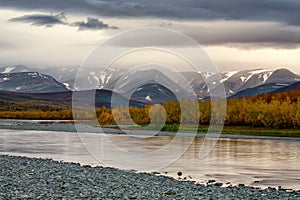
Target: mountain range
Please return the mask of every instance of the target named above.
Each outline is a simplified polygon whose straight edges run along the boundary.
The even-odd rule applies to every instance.
[[[147,103],[160,103],[169,100],[175,100],[179,97],[188,97],[194,91],[199,99],[205,99],[212,93],[219,90],[223,83],[228,98],[235,98],[246,97],[283,90],[297,84],[300,80],[300,76],[284,68],[275,70],[263,70],[265,69],[222,72],[218,74],[209,72],[180,72],[179,77],[172,74],[167,74],[155,69],[131,71],[124,69],[111,68],[104,71],[96,68],[91,68],[81,69],[75,67],[65,68],[32,68],[21,65],[17,66],[7,67],[0,68],[0,91],[5,92],[33,94],[46,93],[62,93],[69,94],[69,91],[82,91],[86,90],[97,89],[99,94],[104,91],[113,91],[118,94],[127,99],[131,99],[137,102]],[[185,78],[185,82],[180,80],[180,76]]]

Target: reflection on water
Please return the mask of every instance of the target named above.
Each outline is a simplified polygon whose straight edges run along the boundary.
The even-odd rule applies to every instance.
[[[283,186],[287,188],[300,189],[300,142],[288,140],[284,141],[272,140],[240,139],[220,139],[219,141],[211,153],[203,160],[199,160],[197,157],[197,153],[199,149],[199,140],[196,139],[193,146],[175,163],[166,169],[174,173],[181,168],[187,174],[192,174],[192,177],[198,180],[212,179],[216,179],[224,183],[229,181],[235,184],[242,183],[255,186]]]
[[[191,176],[193,180],[202,181],[213,179],[225,183],[230,182],[234,184],[242,183],[248,185],[259,186],[263,187],[268,186],[282,186],[286,188],[300,189],[300,140],[270,140],[248,139],[220,139],[211,153],[205,159],[199,160],[199,152],[203,139],[201,138],[196,138],[188,150],[177,160],[171,165],[159,170],[163,173],[168,171],[168,175],[176,176],[178,171],[182,171],[184,176]],[[73,162],[79,162],[83,164],[97,165],[99,163],[84,147],[77,133],[41,131],[0,130],[0,153],[5,154],[49,158]],[[121,149],[130,153],[135,153],[141,149],[146,153],[152,152],[163,147],[171,142],[174,137],[163,137],[159,136],[143,138],[124,135],[115,135],[89,134],[85,133],[85,144],[92,147],[96,150],[100,148],[99,142],[105,137]],[[118,163],[123,161],[132,162],[125,157],[115,160],[114,153],[106,152],[106,159],[111,159],[109,163],[115,163],[118,167]],[[141,160],[146,163],[151,163],[150,157],[144,156]],[[167,159],[166,156],[157,157],[162,162]],[[177,153],[175,150],[169,152],[170,157]],[[101,143],[102,147],[109,144]],[[178,148],[181,146],[179,142]],[[181,142],[184,142],[184,137]]]

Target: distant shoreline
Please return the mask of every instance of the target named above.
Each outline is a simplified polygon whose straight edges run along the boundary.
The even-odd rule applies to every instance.
[[[300,140],[300,130],[291,129],[279,130],[267,129],[248,127],[238,127],[224,126],[222,134],[206,134],[208,126],[203,126],[199,127],[197,135],[194,131],[189,131],[189,128],[183,129],[183,131],[179,133],[176,132],[175,129],[171,129],[165,128],[169,125],[164,126],[163,131],[154,131],[156,127],[144,127],[124,126],[120,131],[120,128],[116,126],[106,126],[102,127],[84,124],[78,124],[81,130],[86,130],[80,132],[100,133],[109,134],[127,134],[131,135],[160,136],[170,136],[193,137],[202,138],[206,137],[217,138],[228,138],[255,139],[259,139]],[[70,120],[10,120],[12,119],[6,120],[0,119],[0,129],[28,130],[52,131],[65,132],[75,132],[79,131],[75,128],[74,121]],[[122,130],[127,131],[125,133]]]
[[[300,138],[300,130],[296,129],[277,129],[260,127],[238,126],[227,126],[225,125],[222,130],[221,136],[223,137],[227,135],[234,136],[242,136],[251,138],[254,137],[258,137],[258,138],[262,137],[289,138]],[[175,132],[179,129],[179,125],[166,125],[162,128],[163,132]],[[201,134],[204,135],[208,132],[209,125],[199,125],[198,129],[197,130],[197,135]],[[180,131],[184,133],[187,132],[191,132],[190,130],[195,133],[196,128],[182,127]],[[146,127],[142,127],[142,131],[143,130],[151,130],[149,131],[156,130],[155,127],[150,127],[144,126]],[[139,127],[132,127],[134,126],[126,128],[124,129],[135,130],[140,130],[141,128]]]

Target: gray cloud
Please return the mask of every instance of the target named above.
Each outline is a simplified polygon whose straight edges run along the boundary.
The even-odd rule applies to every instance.
[[[61,13],[57,15],[40,14],[26,15],[23,16],[10,19],[9,21],[13,22],[17,22],[30,23],[31,25],[38,26],[52,27],[55,25],[59,25],[59,24],[72,26],[74,27],[78,27],[79,30],[93,30],[114,29],[120,29],[116,26],[111,26],[98,19],[99,18],[88,17],[86,22],[84,21],[77,22],[71,23],[70,24],[66,21],[67,17],[63,14],[65,13]]]
[[[8,7],[22,9],[30,9],[60,11],[91,14],[101,16],[122,16],[135,17],[139,16],[150,17],[165,17],[185,19],[212,20],[218,19],[237,20],[271,21],[277,21],[292,25],[300,26],[300,1],[292,0],[270,0],[266,1],[258,0],[226,0],[226,3],[222,0],[167,0],[162,1],[158,0],[149,1],[147,0],[132,0],[128,1],[116,0],[74,0],[70,1],[52,0],[43,1],[37,0],[13,0],[1,0],[0,7]]]
[[[282,24],[272,23],[268,23],[246,23],[243,25],[234,23],[223,25],[217,24],[213,26],[206,25],[182,26],[178,28],[185,33],[190,36],[201,44],[208,45],[222,45],[241,48],[250,49],[263,48],[268,47],[280,49],[291,49],[300,47],[300,28],[282,26]]]
[[[94,30],[111,29],[118,29],[118,27],[114,26],[110,26],[102,21],[101,21],[97,18],[88,17],[86,23],[85,21],[77,22],[72,23],[71,26],[75,26],[78,27],[79,30]]]
[[[74,0],[70,1],[52,0],[47,0],[43,1],[39,0],[1,0],[0,7],[28,10],[32,10],[70,13],[99,17],[105,16],[110,17],[140,18],[141,17],[149,18],[167,19],[177,21],[181,20],[192,21],[213,21],[224,20],[236,22],[273,22],[278,25],[275,27],[260,27],[260,26],[248,28],[236,26],[226,28],[210,27],[210,30],[192,26],[190,28],[186,27],[178,30],[186,33],[198,41],[203,44],[216,45],[222,44],[248,48],[253,47],[295,48],[299,46],[300,20],[300,1],[294,0],[226,0],[226,2],[222,0],[151,0],[124,0]],[[107,28],[110,26],[99,20],[97,21],[75,22],[75,25],[81,30],[97,30]],[[289,28],[294,26],[294,30]]]
[[[62,13],[61,13],[57,15],[53,15],[39,14],[27,15],[10,19],[9,21],[15,22],[19,22],[30,23],[31,25],[38,26],[52,27],[52,26],[60,24],[66,24],[66,18],[64,14]]]
[[[273,48],[278,49],[292,49],[300,47],[300,28],[289,26],[281,26],[283,24],[266,22],[243,22],[245,23],[237,22],[217,22],[213,23],[191,23],[187,24],[181,23],[174,23],[173,28],[174,29],[185,34],[195,40],[201,45],[218,46],[224,46],[233,47],[241,49]],[[111,45],[118,46],[135,47],[135,48],[147,46],[174,46],[185,47],[193,45],[195,43],[188,43],[188,40],[184,40],[176,34],[172,34],[172,32],[166,33],[158,29],[153,30],[141,29],[126,35],[126,39],[120,35],[114,38],[110,44]],[[155,35],[155,37],[147,37],[146,34]]]

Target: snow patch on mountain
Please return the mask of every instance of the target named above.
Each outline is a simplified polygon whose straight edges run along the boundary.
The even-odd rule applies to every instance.
[[[28,75],[33,77],[34,78],[38,76],[38,73],[36,72],[31,72],[27,73]]]
[[[1,73],[9,73],[16,68],[14,67],[6,67],[4,71]]]
[[[289,84],[281,83],[276,83],[276,85],[281,86],[289,86]]]
[[[271,75],[272,75],[273,71],[271,71],[269,72],[264,74],[263,77],[263,82],[264,84]]]
[[[70,90],[70,86],[69,83],[63,83],[68,90]]]
[[[258,77],[263,79],[263,83],[267,81],[270,76],[272,75],[273,71],[261,69],[257,70],[250,71],[246,74],[248,75],[244,75],[240,77],[240,79],[242,82],[246,82],[251,79],[254,75],[259,75]]]
[[[251,74],[255,75],[253,74],[259,74],[267,72],[270,72],[270,70],[261,69],[257,70],[251,71]]]
[[[240,71],[231,71],[229,72],[225,72],[224,74],[225,78],[223,78],[220,82],[222,83],[226,81],[231,77],[239,72]]]
[[[215,73],[209,72],[204,72],[202,73],[201,73],[206,79],[214,75],[215,75]]]
[[[152,101],[151,97],[149,95],[145,97],[146,100],[151,101]]]
[[[248,77],[242,76],[241,75],[240,80],[243,82],[245,82],[247,78]]]
[[[262,75],[259,77],[263,76],[264,81],[262,82],[265,82],[272,73],[272,71],[268,70],[261,69],[259,70],[255,70],[250,72],[250,75],[246,78],[245,82],[247,81],[255,75],[260,74]]]

